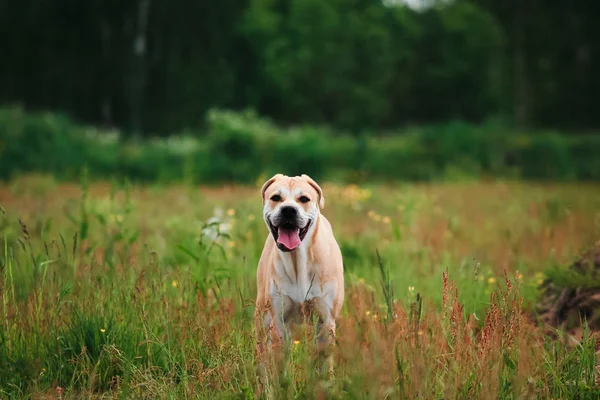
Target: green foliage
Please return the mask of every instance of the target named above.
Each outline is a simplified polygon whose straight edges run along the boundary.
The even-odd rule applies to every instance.
[[[597,271],[593,269],[581,271],[575,270],[566,266],[559,265],[555,265],[548,268],[546,272],[549,282],[551,282],[559,288],[585,288],[583,289],[592,288],[600,288],[600,278]]]
[[[199,129],[212,108],[242,109],[251,108],[281,123],[329,124],[339,128],[357,130],[404,125],[408,122],[429,122],[459,117],[473,122],[502,111],[499,106],[507,97],[498,89],[508,69],[502,62],[505,51],[503,30],[492,13],[471,1],[461,1],[417,11],[400,4],[391,5],[379,0],[344,1],[294,0],[227,0],[211,6],[199,3],[137,2],[117,5],[96,0],[64,6],[36,1],[30,8],[16,3],[0,13],[0,45],[10,63],[4,63],[0,78],[0,103],[18,102],[32,108],[59,110],[87,123],[120,127],[125,135],[136,134],[168,133],[183,129]],[[24,24],[8,15],[22,15],[29,23]],[[65,24],[72,14],[80,17],[71,24]],[[139,52],[140,33],[146,46]]]
[[[223,0],[216,4],[179,0],[174,3],[163,1],[108,2],[97,0],[65,4],[37,0],[0,5],[0,46],[4,62],[0,66],[0,103],[20,103],[31,109],[47,109],[64,112],[85,123],[119,127],[125,135],[166,134],[184,129],[200,129],[212,108],[241,110],[250,107],[280,123],[326,124],[354,131],[404,126],[411,123],[437,123],[455,119],[477,122],[499,114],[522,125],[583,129],[600,126],[600,113],[595,112],[595,102],[600,93],[596,75],[600,58],[599,29],[594,16],[600,12],[597,2],[516,4],[508,8],[501,0],[406,1],[378,0]],[[561,26],[561,40],[555,40],[557,26]]]
[[[143,140],[121,140],[117,133],[96,131],[77,125],[62,117],[49,114],[25,114],[20,109],[2,108],[0,114],[0,177],[7,178],[23,172],[51,173],[60,179],[79,180],[84,170],[92,178],[124,178],[144,182],[192,181],[206,183],[230,182],[253,183],[261,176],[281,172],[292,174],[306,173],[317,179],[333,179],[349,181],[430,181],[490,177],[509,178],[520,177],[533,180],[600,180],[596,149],[600,148],[598,135],[572,136],[555,133],[514,133],[492,124],[476,126],[462,122],[426,126],[377,137],[368,134],[352,135],[333,131],[322,126],[306,125],[284,128],[249,111],[241,113],[212,110],[207,119],[206,135],[187,133],[165,139]]]
[[[250,182],[260,174],[269,160],[264,157],[269,155],[265,150],[265,146],[276,138],[274,134],[274,127],[268,122],[257,118],[255,114],[247,112],[239,114],[231,112],[212,111],[208,117],[208,124],[209,130],[205,140],[207,144],[207,153],[202,165],[201,172],[206,181],[213,182],[223,180],[237,182]]]
[[[575,174],[577,169],[581,168],[573,157],[571,148],[573,140],[568,137],[552,132],[548,132],[530,137],[520,144],[517,153],[522,165],[523,177],[531,179],[546,179],[565,180],[572,179]],[[593,140],[590,144],[594,144]]]
[[[287,122],[329,123],[342,128],[360,129],[403,124],[407,120],[430,121],[453,117],[480,119],[498,103],[491,75],[501,41],[501,34],[493,18],[473,4],[459,2],[442,8],[433,8],[421,14],[406,7],[387,7],[380,1],[336,1],[297,0],[283,6],[282,2],[257,0],[252,2],[245,15],[244,31],[264,67],[265,80],[273,85],[274,98],[263,105],[261,111]],[[482,86],[493,89],[481,91]]]

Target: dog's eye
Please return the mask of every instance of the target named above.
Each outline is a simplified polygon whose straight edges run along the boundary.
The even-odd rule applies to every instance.
[[[301,196],[299,199],[300,202],[302,203],[306,203],[310,201],[310,199],[309,198],[305,196]]]
[[[281,201],[281,196],[279,195],[274,195],[271,197],[271,201],[277,202]]]

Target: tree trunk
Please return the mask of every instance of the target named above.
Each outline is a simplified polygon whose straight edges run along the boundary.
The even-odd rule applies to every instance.
[[[104,17],[102,17],[101,22],[102,51],[103,65],[104,67],[102,72],[103,80],[103,84],[101,90],[102,95],[101,102],[101,121],[103,125],[112,127],[113,123],[112,102],[112,87],[111,83],[112,79],[111,56],[110,52],[111,52],[110,44],[111,40],[111,29],[109,21]]]
[[[133,42],[133,53],[132,74],[130,79],[131,85],[130,110],[131,114],[131,128],[135,136],[139,135],[142,129],[143,123],[143,113],[144,91],[146,72],[147,44],[147,29],[150,0],[138,0],[138,6],[136,30]]]
[[[520,127],[526,127],[530,121],[530,84],[528,76],[528,63],[525,42],[526,17],[525,6],[522,1],[517,1],[515,5],[514,36],[514,69],[515,107],[514,112],[516,124]]]

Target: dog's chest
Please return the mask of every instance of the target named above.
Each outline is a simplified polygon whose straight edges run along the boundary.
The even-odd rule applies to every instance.
[[[279,292],[287,296],[293,301],[298,304],[302,304],[306,301],[325,296],[328,285],[322,281],[321,277],[318,271],[320,270],[319,266],[308,263],[286,264],[283,260],[275,265],[278,277],[277,282],[274,281],[271,288],[274,295]]]

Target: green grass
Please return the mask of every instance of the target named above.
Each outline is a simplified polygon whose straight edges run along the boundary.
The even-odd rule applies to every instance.
[[[0,283],[2,326],[0,330],[0,398],[38,398],[44,395],[71,398],[254,398],[258,387],[254,355],[255,335],[253,323],[256,265],[267,231],[262,220],[259,188],[251,187],[134,186],[114,183],[57,184],[45,177],[25,177],[0,186]],[[326,210],[344,254],[347,296],[338,327],[338,343],[333,352],[337,374],[332,382],[317,373],[311,327],[297,333],[290,352],[268,362],[268,376],[262,396],[277,398],[597,398],[595,340],[585,329],[583,338],[551,339],[524,314],[538,296],[537,286],[547,271],[566,265],[582,250],[596,242],[599,235],[600,188],[593,185],[527,185],[515,183],[485,183],[356,187],[324,184]]]

